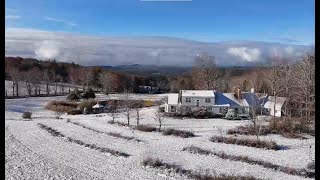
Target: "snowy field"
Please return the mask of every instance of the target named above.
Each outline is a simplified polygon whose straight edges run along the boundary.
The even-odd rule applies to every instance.
[[[55,119],[53,113],[42,108],[50,100],[66,99],[61,95],[60,97],[46,97],[11,99],[6,99],[5,122],[5,163],[6,179],[106,179],[110,180],[127,179],[153,179],[157,180],[174,179],[187,179],[186,177],[153,168],[144,167],[141,163],[145,157],[159,158],[169,163],[180,165],[185,169],[196,171],[203,170],[231,175],[252,176],[262,179],[286,179],[290,180],[307,179],[301,176],[295,176],[271,169],[238,161],[232,161],[213,156],[209,156],[193,154],[181,150],[185,147],[192,145],[212,151],[221,151],[231,155],[239,155],[246,156],[275,164],[292,168],[304,168],[314,159],[315,149],[315,137],[304,140],[284,138],[278,135],[262,136],[262,140],[272,140],[283,146],[288,146],[287,150],[274,151],[229,144],[214,143],[209,141],[209,137],[216,135],[226,135],[226,131],[231,128],[250,123],[249,121],[231,121],[220,119],[182,119],[166,118],[163,124],[163,128],[171,128],[195,132],[196,137],[190,138],[183,138],[172,136],[165,136],[158,132],[143,132],[108,123],[112,118],[106,113],[95,115],[62,115],[60,120]],[[105,147],[132,155],[126,158],[114,156],[70,142],[61,137],[53,136],[39,127],[38,122],[58,131],[68,137],[101,147]],[[152,125],[158,127],[157,123],[152,117],[155,111],[155,107],[141,109],[142,117],[140,124]],[[131,95],[132,98],[137,98],[153,100],[159,100],[167,96],[163,95]],[[130,136],[140,140],[139,142],[115,137],[108,135],[109,132],[118,133],[124,136]],[[33,112],[33,119],[29,121],[21,119],[21,113],[27,110]],[[121,99],[122,95],[116,94],[107,96],[100,94],[96,99]],[[115,121],[127,122],[124,116],[120,115]],[[130,122],[133,125],[137,124],[133,117]],[[88,127],[84,128],[73,123]],[[97,130],[93,131],[86,128]]]

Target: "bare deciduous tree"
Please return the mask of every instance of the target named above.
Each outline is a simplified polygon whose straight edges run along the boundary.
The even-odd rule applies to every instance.
[[[21,71],[22,77],[23,82],[24,80],[24,84],[29,96],[33,95],[32,94],[32,90],[33,86],[32,85],[32,81],[33,77],[32,76],[31,71],[23,71],[22,73]]]
[[[138,100],[134,103],[133,107],[135,108],[133,108],[134,112],[134,116],[136,119],[137,125],[139,125],[140,118],[141,120],[142,118],[141,107],[143,106],[143,102],[142,100]]]
[[[122,101],[123,103],[124,111],[123,113],[127,119],[127,124],[130,125],[130,118],[132,115],[131,116],[132,112],[132,101],[130,97],[129,98],[129,94],[125,89],[124,93],[124,97]]]
[[[202,53],[196,57],[195,62],[195,66],[194,66],[192,74],[193,80],[195,83],[196,90],[197,89],[204,89],[208,90],[215,89],[216,87],[216,83],[218,76],[218,71],[217,66],[215,60],[213,56],[210,56],[206,53]]]
[[[35,96],[37,95],[40,95],[41,81],[41,77],[42,75],[40,69],[37,67],[33,67],[30,71],[32,77],[31,81],[33,88],[34,86],[35,94],[34,92]]]
[[[99,76],[99,80],[104,89],[106,94],[108,94],[114,89],[115,79],[112,73],[110,72],[102,72]]]
[[[12,84],[13,82],[12,86],[13,90],[12,88],[13,92],[12,90],[13,95],[13,97],[16,90],[16,96],[19,96],[19,81],[21,81],[21,77],[22,77],[20,73],[19,69],[13,66],[8,66],[8,73],[10,76],[12,80]]]
[[[315,58],[314,53],[307,53],[298,64],[297,67],[297,81],[296,86],[297,84],[297,90],[296,92],[299,97],[301,97],[299,100],[301,104],[301,108],[302,112],[301,114],[304,114],[305,120],[308,122],[312,121],[311,120],[311,114],[314,110],[315,106]]]
[[[274,126],[276,126],[276,122],[275,118],[276,110],[277,98],[280,87],[280,80],[281,80],[279,64],[281,59],[280,57],[276,57],[276,56],[272,58],[272,60],[271,64],[270,69],[265,76],[268,83],[271,89],[273,97],[274,97],[273,115],[274,121]]]
[[[46,94],[49,95],[50,93],[50,87],[49,87],[52,81],[52,74],[49,69],[44,69],[43,72],[43,80],[45,81],[46,87]]]
[[[160,106],[159,106],[154,113],[153,119],[159,123],[159,131],[161,131],[162,124],[165,118],[164,113],[163,114],[160,110]]]
[[[110,115],[112,118],[112,120],[113,124],[115,120],[118,116],[118,103],[114,101],[110,104],[110,111],[109,109]]]

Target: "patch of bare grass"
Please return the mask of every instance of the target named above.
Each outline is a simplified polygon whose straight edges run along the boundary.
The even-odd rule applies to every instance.
[[[251,147],[258,148],[266,149],[271,150],[280,150],[281,148],[280,146],[275,143],[277,142],[271,141],[265,141],[253,139],[240,139],[231,137],[215,136],[214,136],[210,138],[211,143],[212,142],[230,144],[234,144],[238,145]]]

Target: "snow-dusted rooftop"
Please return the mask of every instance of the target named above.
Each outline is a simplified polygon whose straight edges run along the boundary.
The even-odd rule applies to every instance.
[[[275,100],[274,96],[269,96],[267,100],[267,102],[266,102],[264,107],[269,108],[273,108],[273,107]],[[281,108],[283,105],[286,99],[285,97],[276,97],[276,108]]]
[[[212,97],[216,96],[214,94],[214,90],[181,90],[182,94],[182,96],[195,97]]]
[[[178,93],[171,93],[173,94],[168,94],[168,104],[174,105],[172,104],[178,104],[178,97],[179,97]]]

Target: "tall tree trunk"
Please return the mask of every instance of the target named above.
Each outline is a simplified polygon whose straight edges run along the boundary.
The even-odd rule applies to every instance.
[[[49,84],[50,83],[46,82],[46,94],[49,95]]]
[[[13,87],[12,92],[13,97],[15,94],[15,83],[13,81],[12,89]]]
[[[19,86],[17,81],[16,84],[16,96],[19,96]]]

